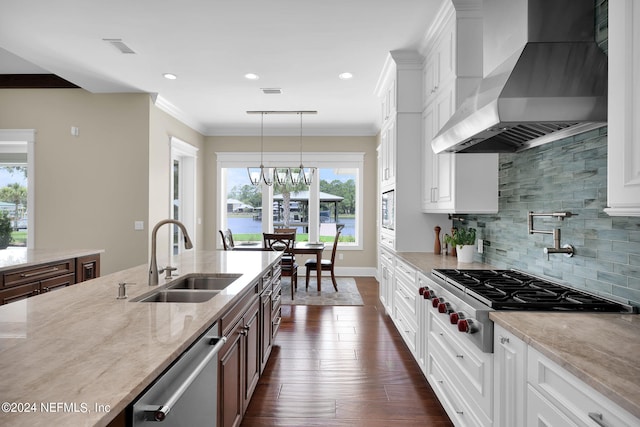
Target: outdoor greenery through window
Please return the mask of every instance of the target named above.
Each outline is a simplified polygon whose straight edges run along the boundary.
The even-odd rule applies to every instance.
[[[4,249],[8,246],[27,246],[27,167],[26,166],[0,166],[0,249]]]
[[[221,208],[220,229],[231,229],[236,244],[248,241],[262,241],[262,233],[277,228],[296,228],[296,241],[319,240],[332,244],[337,230],[341,230],[340,241],[341,247],[360,247],[360,237],[361,217],[359,197],[361,193],[361,164],[352,161],[351,164],[340,164],[340,167],[318,166],[311,186],[288,184],[284,186],[276,184],[270,187],[263,184],[255,186],[250,183],[246,167],[220,167],[221,186],[220,197]]]

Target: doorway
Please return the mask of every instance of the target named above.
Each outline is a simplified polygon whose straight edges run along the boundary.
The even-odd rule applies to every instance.
[[[171,215],[172,219],[177,220],[183,223],[188,231],[194,245],[196,245],[196,178],[197,148],[175,137],[171,137]],[[174,225],[170,242],[170,253],[176,255],[183,251],[183,246],[179,243],[184,240],[179,227]]]

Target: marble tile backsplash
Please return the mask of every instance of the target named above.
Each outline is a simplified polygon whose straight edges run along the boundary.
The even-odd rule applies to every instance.
[[[640,307],[640,217],[610,217],[603,211],[607,202],[607,128],[603,127],[583,134],[537,147],[515,154],[501,154],[499,164],[499,212],[494,215],[462,215],[464,222],[455,222],[455,226],[477,228],[479,238],[485,240],[484,254],[475,253],[475,260],[488,263],[499,268],[513,268],[559,280],[571,285],[604,295],[630,300],[633,305]],[[546,230],[561,229],[561,244],[572,244],[577,252],[573,258],[560,254],[545,255],[542,248],[554,246],[552,235],[528,234],[527,217],[529,211],[540,212],[570,211],[575,215],[562,221],[549,218],[535,218],[535,229]]]

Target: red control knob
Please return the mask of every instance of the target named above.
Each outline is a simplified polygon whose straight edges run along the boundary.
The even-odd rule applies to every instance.
[[[449,313],[453,311],[450,304],[447,302],[442,302],[438,304],[438,312],[441,313]]]
[[[423,298],[426,299],[430,299],[436,296],[433,290],[426,290],[423,294]]]
[[[450,314],[450,323],[456,325],[460,319],[464,319],[465,317],[463,313],[461,312],[453,312],[451,313]]]
[[[425,295],[423,294],[429,290],[428,287],[420,287],[419,290],[419,295]]]
[[[442,298],[436,297],[435,296],[432,300],[432,306],[433,308],[437,308],[441,301],[442,302],[444,301],[440,299]]]
[[[474,323],[471,319],[460,319],[457,324],[458,330],[461,332],[472,334],[478,331],[478,330]]]

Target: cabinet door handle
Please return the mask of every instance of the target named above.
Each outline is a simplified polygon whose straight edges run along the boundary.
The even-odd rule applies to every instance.
[[[603,414],[591,412],[588,414],[590,419],[591,419],[599,425],[599,426],[604,427],[608,427],[608,425],[604,422],[603,418]]]
[[[54,272],[59,271],[58,267],[49,268],[51,269],[30,273],[24,273],[20,274],[20,277],[25,278],[36,276],[40,275]]]
[[[509,343],[509,338],[507,337],[500,336],[499,339],[501,344],[504,344]]]

